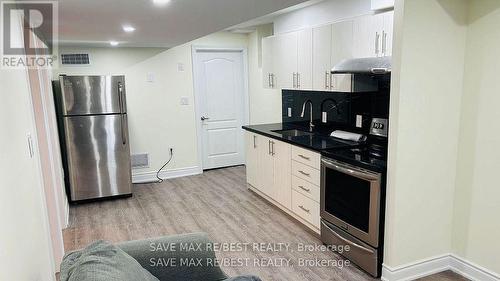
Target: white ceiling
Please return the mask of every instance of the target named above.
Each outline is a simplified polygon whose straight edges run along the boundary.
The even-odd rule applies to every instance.
[[[229,27],[274,13],[283,10],[308,1],[304,0],[172,0],[164,6],[160,7],[154,5],[152,0],[59,0],[59,40],[61,45],[98,46],[109,46],[109,40],[120,41],[120,46],[147,47],[172,47]],[[122,30],[122,25],[131,25],[137,29],[129,35]]]

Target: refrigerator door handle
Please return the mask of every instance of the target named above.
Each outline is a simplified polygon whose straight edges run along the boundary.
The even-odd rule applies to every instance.
[[[126,135],[125,131],[126,131],[125,127],[126,123],[126,118],[124,112],[124,108],[123,99],[124,101],[123,92],[123,86],[122,82],[118,82],[118,93],[119,103],[120,113],[121,133],[122,141],[123,145],[126,145],[127,143]]]
[[[127,119],[126,121],[126,116],[125,114],[121,114],[120,116],[121,130],[121,134],[123,146],[127,144],[126,129],[126,125]]]
[[[120,114],[122,114],[124,113],[123,98],[123,86],[121,82],[118,82],[118,98],[119,104]]]

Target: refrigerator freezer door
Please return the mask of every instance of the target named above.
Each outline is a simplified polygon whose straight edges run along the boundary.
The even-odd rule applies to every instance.
[[[124,76],[60,76],[60,81],[62,92],[62,113],[66,116],[85,115],[126,113],[125,88],[125,80]]]
[[[117,115],[77,116],[64,118],[66,134],[71,200],[75,201],[120,195],[132,194],[130,151],[128,141],[127,118],[126,114]]]

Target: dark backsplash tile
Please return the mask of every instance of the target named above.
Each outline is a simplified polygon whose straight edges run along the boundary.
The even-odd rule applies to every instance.
[[[311,100],[313,104],[313,118],[317,130],[322,131],[329,134],[333,130],[338,129],[367,134],[368,132],[372,117],[384,118],[388,118],[389,114],[389,88],[387,87],[377,92],[359,93],[326,92],[316,91],[288,90],[282,90],[282,110],[283,114],[282,119],[282,123],[295,123],[299,125],[308,126],[310,110],[310,106],[306,106],[305,116],[302,119],[300,116],[303,104],[306,100]],[[361,129],[356,127],[356,115],[363,115],[363,126]],[[321,123],[322,115],[321,105],[323,104],[323,110],[328,113],[327,123]],[[288,117],[288,108],[291,108],[291,117]]]

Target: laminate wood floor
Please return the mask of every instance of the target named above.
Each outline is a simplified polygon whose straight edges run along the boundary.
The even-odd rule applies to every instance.
[[[246,274],[258,275],[264,280],[375,280],[354,265],[342,267],[330,265],[347,263],[341,256],[333,252],[316,250],[303,252],[298,251],[299,244],[313,245],[323,245],[316,236],[278,209],[247,189],[244,166],[207,171],[200,175],[167,180],[159,184],[142,184],[134,186],[134,196],[131,198],[74,205],[70,206],[70,226],[63,231],[66,252],[82,248],[96,240],[106,240],[116,242],[141,239],[168,235],[197,232],[206,232],[214,242],[271,243],[289,243],[291,251],[281,250],[273,252],[265,251],[217,252],[219,258],[250,261],[247,266],[222,266],[224,271],[231,276]],[[419,280],[458,280],[450,271]],[[308,266],[299,264],[301,259],[331,262],[329,266]],[[276,264],[262,267],[262,262],[277,262],[290,260],[289,266]],[[261,262],[260,267],[254,261]]]

